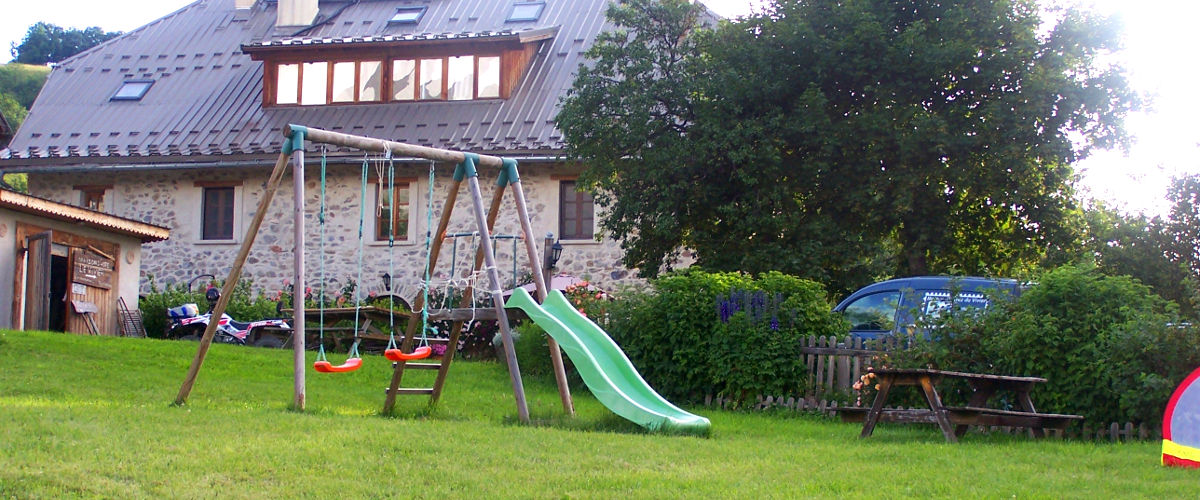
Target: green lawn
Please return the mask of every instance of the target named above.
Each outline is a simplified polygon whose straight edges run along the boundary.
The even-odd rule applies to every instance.
[[[493,497],[545,498],[906,497],[1195,497],[1200,471],[1161,468],[1158,443],[1112,444],[1031,440],[1022,437],[969,435],[958,445],[945,443],[933,427],[881,425],[870,440],[858,440],[859,426],[818,417],[692,409],[712,420],[714,431],[711,439],[646,434],[608,412],[587,394],[576,394],[577,419],[562,418],[554,385],[539,380],[526,380],[535,426],[516,425],[513,398],[502,364],[460,362],[453,365],[442,404],[427,411],[424,397],[401,397],[396,418],[378,416],[390,371],[383,358],[369,355],[362,370],[348,374],[308,374],[308,412],[291,412],[290,351],[214,345],[187,407],[171,406],[196,348],[195,343],[0,331],[0,498],[157,497],[289,498],[293,497],[396,498]]]

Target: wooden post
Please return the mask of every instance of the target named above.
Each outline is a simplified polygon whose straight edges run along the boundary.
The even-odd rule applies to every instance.
[[[441,393],[448,370],[449,365],[455,355],[454,348],[448,348],[445,355],[441,366],[436,377],[430,402],[435,405],[440,397]],[[494,226],[503,200],[504,187],[498,186],[494,192],[493,198],[487,216],[487,225],[489,232],[494,230]],[[475,290],[473,282],[469,282],[463,292],[458,305],[459,308],[465,308],[472,303],[472,296]],[[455,320],[452,324],[450,346],[457,346],[457,341],[464,324],[464,320]],[[476,273],[482,266],[484,258],[481,246],[476,252],[471,274]]]
[[[529,414],[511,332],[503,302],[501,283],[495,261],[495,257],[486,222],[482,197],[477,176],[470,176],[467,180],[479,231],[481,244],[484,253],[485,265],[489,279],[490,291],[501,333],[501,338],[505,349],[506,359],[518,409],[518,415],[521,421],[526,423],[530,421]]]
[[[270,176],[256,212],[247,230],[238,254],[222,288],[222,294],[211,314],[211,318],[220,318],[225,311],[241,274],[242,269],[272,199],[281,181],[290,153],[286,150],[279,156]],[[219,321],[209,321],[191,365],[174,403],[179,406],[185,404],[202,366],[218,325]]]
[[[511,184],[518,211],[518,215],[524,238],[526,251],[534,276],[534,281],[538,294],[538,299],[544,303],[547,298],[550,285],[549,278],[542,271],[541,261],[538,255],[532,227],[522,186],[518,176]],[[556,340],[551,337],[547,336],[547,343],[551,354],[552,362],[561,402],[565,413],[574,417],[573,403],[562,358],[562,352]]]
[[[293,410],[302,411],[306,408],[305,351],[306,332],[305,325],[305,285],[306,281],[304,259],[305,228],[304,215],[304,151],[302,147],[293,152],[294,201],[294,267],[293,308],[294,314],[293,323],[294,395]]]

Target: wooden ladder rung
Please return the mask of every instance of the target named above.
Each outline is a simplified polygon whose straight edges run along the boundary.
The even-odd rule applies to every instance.
[[[399,388],[394,392],[398,395],[431,395],[435,389],[431,388]],[[386,388],[385,393],[386,395],[387,390]]]
[[[404,365],[408,369],[412,369],[435,370],[439,369],[443,365],[440,363],[423,363],[408,362]],[[393,368],[395,368],[399,363],[394,361]]]

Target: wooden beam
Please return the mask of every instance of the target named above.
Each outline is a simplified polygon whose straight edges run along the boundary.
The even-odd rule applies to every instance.
[[[211,317],[219,318],[224,314],[241,274],[245,262],[273,197],[281,181],[290,157],[290,153],[281,153],[277,160],[255,214],[247,230],[238,254],[222,288],[221,296],[214,308]],[[175,401],[176,406],[185,404],[202,366],[218,325],[220,321],[209,321],[191,365]]]
[[[383,153],[390,151],[394,157],[422,158],[442,162],[458,164],[463,162],[465,156],[463,152],[408,144],[311,128],[306,128],[304,132],[305,139],[312,142],[343,146],[368,151]],[[499,168],[503,165],[500,157],[480,154],[477,165],[481,166]],[[294,125],[288,125],[283,132],[286,137],[292,137]]]

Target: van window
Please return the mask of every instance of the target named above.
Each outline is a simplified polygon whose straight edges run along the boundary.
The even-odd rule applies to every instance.
[[[844,310],[845,317],[851,326],[851,330],[864,330],[891,331],[895,326],[895,319],[901,294],[897,291],[892,291],[865,296],[848,305]]]

